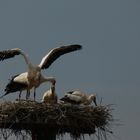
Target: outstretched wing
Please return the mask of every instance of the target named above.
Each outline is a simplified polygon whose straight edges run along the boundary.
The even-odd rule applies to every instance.
[[[80,45],[75,44],[73,45],[64,46],[56,48],[55,48],[49,52],[46,56],[43,57],[39,65],[40,68],[43,69],[47,69],[56,59],[62,55],[66,54],[67,53],[68,53],[82,49],[82,46]]]
[[[2,51],[0,51],[0,61],[3,61],[5,59],[11,58],[15,56],[16,55],[22,54],[20,53],[20,49],[16,48],[15,49],[11,49]]]

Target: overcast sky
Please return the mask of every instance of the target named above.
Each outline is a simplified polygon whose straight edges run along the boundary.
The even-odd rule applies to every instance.
[[[140,113],[139,105],[140,106],[139,98],[140,99],[140,39],[140,1],[136,0],[61,0],[57,1],[51,0],[0,0],[0,50],[18,47],[25,51],[27,53],[34,64],[39,64],[43,56],[52,49],[63,45],[74,44],[80,44],[83,46],[83,50],[68,54],[63,56],[54,62],[49,69],[43,71],[43,74],[47,76],[53,76],[57,78],[56,90],[59,97],[62,97],[64,92],[78,89],[87,93],[88,94],[95,92],[97,93],[98,99],[103,98],[103,104],[114,104],[115,109],[113,113],[115,118],[120,120],[121,126],[113,126],[114,136],[109,136],[109,140],[134,140],[139,139]],[[17,57],[1,62],[1,72],[0,85],[1,95],[4,94],[4,89],[8,81],[12,75],[18,74],[26,71],[27,67],[22,57],[18,55]],[[44,92],[49,89],[49,84],[45,83],[37,89],[37,99],[39,102]],[[16,94],[10,94],[5,97],[6,100],[16,100],[18,93]],[[22,97],[25,98],[25,91]]]

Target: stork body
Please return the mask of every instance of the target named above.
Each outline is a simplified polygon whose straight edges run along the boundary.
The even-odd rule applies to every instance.
[[[30,95],[30,91],[33,87],[33,86],[32,84],[28,85],[29,82],[27,77],[28,73],[26,72],[24,73],[23,73],[13,76],[12,77],[7,85],[5,89],[5,94],[0,97],[1,98],[6,95],[10,93],[13,93],[18,91],[20,92],[19,95],[19,99],[20,101],[22,91],[25,90],[27,91],[26,98],[27,99],[28,99]],[[45,79],[43,78],[41,78],[40,83],[36,84],[35,88],[37,88],[41,83],[45,82]],[[51,79],[53,82],[54,78],[55,77],[48,77],[46,78],[48,82],[48,78],[51,82]],[[34,95],[34,100],[35,98],[35,93]]]
[[[57,102],[57,96],[55,92],[55,86],[51,85],[51,88],[47,91],[45,92],[42,98],[42,102],[48,104],[56,104]]]
[[[2,60],[10,58],[15,56],[16,55],[22,55],[28,67],[28,71],[17,76],[13,79],[11,80],[19,84],[24,83],[26,86],[26,88],[23,88],[27,90],[27,96],[25,97],[29,97],[30,95],[30,89],[33,88],[34,88],[34,101],[35,99],[35,92],[37,87],[42,83],[47,82],[51,82],[53,86],[56,81],[54,77],[46,77],[41,74],[41,70],[49,68],[52,63],[58,58],[62,55],[78,50],[79,50],[83,47],[79,45],[74,45],[64,46],[52,49],[52,50],[43,57],[39,65],[35,66],[33,65],[28,57],[22,50],[17,48],[9,50],[1,51],[0,54],[0,60]],[[23,90],[22,88],[18,91],[22,91]],[[10,93],[10,88],[9,91],[8,93]],[[9,85],[11,83],[10,81]]]
[[[19,99],[20,101],[22,91],[25,90],[27,90],[28,93],[29,89],[28,91],[27,80],[27,73],[24,73],[20,74],[13,76],[12,77],[7,85],[5,89],[5,94],[0,97],[1,98],[10,93],[16,92],[19,91],[20,92],[19,95]]]
[[[92,102],[93,101],[96,107],[97,105],[96,100],[96,96],[93,94],[92,94],[89,96],[88,96],[84,93],[80,91],[69,91],[71,92],[67,92],[64,97],[59,100],[66,102],[65,103],[77,104],[90,105]]]

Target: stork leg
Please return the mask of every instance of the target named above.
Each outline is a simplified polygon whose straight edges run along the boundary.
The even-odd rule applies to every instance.
[[[23,91],[20,91],[19,96],[19,102],[21,98],[21,92]]]
[[[26,100],[28,100],[30,96],[30,90],[27,90],[26,96]]]
[[[34,100],[35,102],[36,94],[36,88],[34,88]]]

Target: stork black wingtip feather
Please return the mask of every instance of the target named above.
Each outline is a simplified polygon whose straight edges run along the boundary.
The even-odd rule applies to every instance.
[[[80,49],[84,48],[81,46],[83,45],[76,44],[79,48]]]
[[[77,48],[77,50],[81,50],[82,49],[82,45],[77,44],[74,44],[70,46],[76,46]]]
[[[3,60],[11,58],[15,56],[16,55],[20,55],[20,52],[18,48],[14,48],[16,49],[13,49],[9,50],[11,49],[7,50],[0,51],[0,61],[4,61]]]

